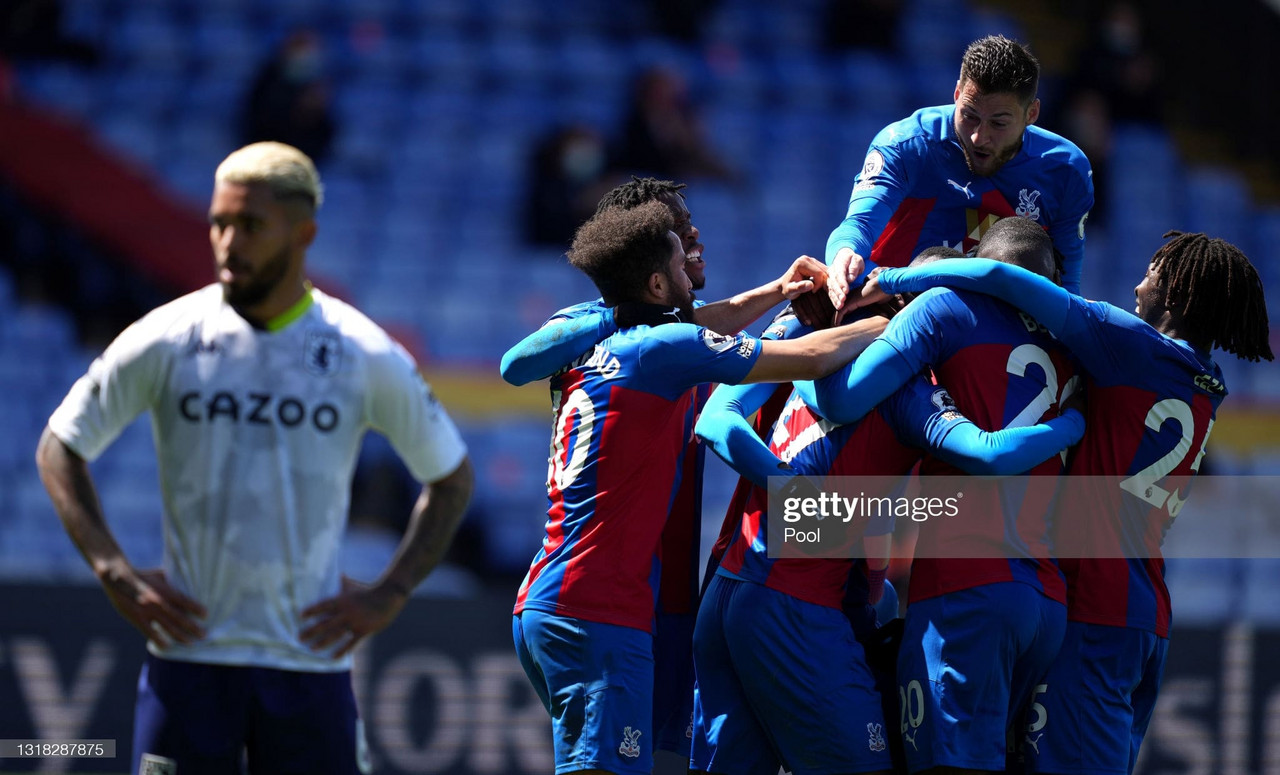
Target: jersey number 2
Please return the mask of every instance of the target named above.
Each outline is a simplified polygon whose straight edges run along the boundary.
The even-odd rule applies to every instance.
[[[1142,470],[1120,482],[1121,489],[1132,494],[1156,508],[1165,507],[1171,517],[1176,517],[1185,501],[1175,489],[1171,492],[1159,486],[1158,482],[1176,469],[1186,458],[1192,447],[1194,435],[1194,417],[1190,406],[1184,401],[1174,398],[1166,398],[1154,404],[1146,415],[1145,426],[1158,433],[1166,422],[1171,420],[1179,424],[1180,438],[1173,448]],[[1198,472],[1214,421],[1210,419],[1198,452],[1191,465],[1192,473]]]

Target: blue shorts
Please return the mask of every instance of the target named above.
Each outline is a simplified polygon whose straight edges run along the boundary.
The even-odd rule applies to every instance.
[[[880,694],[847,618],[841,610],[813,604],[755,583],[717,576],[710,584],[699,611],[694,638],[694,659],[698,685],[695,700],[694,758],[691,769],[751,775],[776,775],[780,765],[797,775],[827,775],[888,770],[891,764]]]
[[[1004,772],[1009,728],[1024,718],[1021,713],[1035,685],[1041,682],[1060,646],[1066,622],[1066,606],[1048,598],[1029,585],[1012,581],[974,587],[909,604],[898,662],[899,722],[909,771],[913,773],[939,766]]]
[[[653,635],[638,629],[525,610],[513,618],[513,637],[519,661],[551,717],[556,774],[591,769],[648,775],[652,767],[653,737],[652,731]]]
[[[1024,734],[1020,737],[1028,771],[1072,775],[1079,773],[1122,775],[1133,772],[1138,752],[1152,716],[1167,654],[1168,640],[1148,631],[1104,625],[1069,622],[1061,649],[1045,680],[1035,688]]]
[[[162,766],[167,762],[181,774],[204,773],[223,775],[240,772],[246,751],[251,772],[329,772],[354,774],[371,770],[357,711],[349,672],[319,673],[174,661],[148,655],[140,674],[135,712],[131,772],[139,772],[144,758],[157,772],[173,771]]]
[[[654,637],[654,678],[653,701],[655,739],[654,748],[688,757],[691,753],[694,682],[692,648],[695,614],[666,614],[659,612],[656,617]]]

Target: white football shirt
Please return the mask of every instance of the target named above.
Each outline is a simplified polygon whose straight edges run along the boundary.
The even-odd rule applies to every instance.
[[[310,671],[348,670],[351,657],[336,661],[300,642],[301,610],[340,591],[340,545],[347,520],[351,481],[364,432],[370,428],[385,434],[416,479],[430,483],[454,471],[467,453],[461,436],[404,349],[358,310],[313,288],[311,307],[277,332],[254,328],[225,303],[216,283],[156,309],[126,329],[77,381],[49,421],[50,431],[86,460],[94,460],[141,412],[150,410],[164,505],[164,568],[171,584],[207,607],[206,638],[194,644],[149,649],[168,659]]]

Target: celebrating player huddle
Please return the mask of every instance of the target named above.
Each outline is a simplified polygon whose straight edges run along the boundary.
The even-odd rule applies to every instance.
[[[679,186],[645,178],[616,189],[578,233],[568,257],[596,283],[602,300],[560,312],[503,358],[504,376],[515,383],[550,376],[553,416],[546,536],[518,593],[512,626],[519,659],[552,719],[557,771],[650,772],[654,749],[678,752],[693,771],[731,774],[921,772],[1131,773],[1154,706],[1168,643],[1171,608],[1158,546],[1202,461],[1215,412],[1228,391],[1209,353],[1215,346],[1246,360],[1272,359],[1262,284],[1248,259],[1229,242],[1171,231],[1136,289],[1135,314],[1077,296],[1092,187],[1086,158],[1069,141],[1034,127],[1038,65],[1023,47],[1002,38],[985,38],[967,50],[952,106],[926,109],[878,134],[828,249],[831,272],[802,257],[778,281],[720,303],[695,307],[690,289],[701,286],[705,263]],[[961,516],[922,531],[913,552],[892,547],[893,519],[859,517],[842,528],[851,539],[846,557],[778,557],[769,531],[770,501],[812,493],[812,477],[909,475],[924,492],[940,476],[1027,474],[975,484]],[[696,605],[701,450],[689,440],[695,434],[741,474]],[[913,559],[905,615],[873,608],[885,591],[885,567],[895,553]],[[758,340],[739,331],[785,297],[794,302]],[[1097,500],[1070,476],[1122,481],[1116,494]],[[815,332],[807,325],[837,321],[847,313],[856,320]],[[1096,552],[1066,538],[1089,535]]]

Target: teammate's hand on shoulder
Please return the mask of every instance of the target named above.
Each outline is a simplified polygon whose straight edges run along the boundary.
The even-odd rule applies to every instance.
[[[619,329],[629,328],[642,325],[649,326],[655,326],[667,323],[684,322],[694,322],[686,318],[679,307],[638,302],[622,302],[614,309],[614,320]]]
[[[161,569],[137,570],[122,559],[109,564],[97,574],[110,602],[127,621],[158,647],[165,648],[173,641],[187,645],[205,637],[205,632],[197,620],[208,615],[202,605],[172,587]]]
[[[406,603],[411,591],[386,583],[370,585],[342,576],[342,589],[338,595],[315,603],[301,612],[302,618],[314,620],[299,633],[300,639],[316,652],[336,647],[332,655],[336,659],[349,654],[363,638],[386,628],[398,615]]]

